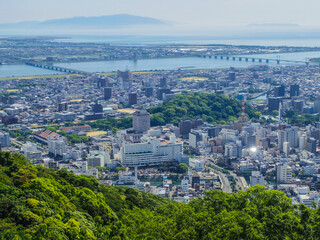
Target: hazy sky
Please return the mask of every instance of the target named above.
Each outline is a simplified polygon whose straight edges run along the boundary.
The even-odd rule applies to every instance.
[[[320,1],[316,0],[0,0],[0,23],[17,22],[22,21],[41,20],[79,16],[95,16],[125,13],[156,18],[191,25],[213,26],[237,25],[244,26],[250,24],[280,23],[285,24],[297,24],[309,26],[316,26],[320,25]]]

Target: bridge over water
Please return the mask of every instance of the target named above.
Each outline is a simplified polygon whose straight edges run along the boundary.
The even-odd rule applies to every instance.
[[[91,75],[94,74],[89,72],[73,69],[67,68],[44,64],[32,62],[27,62],[24,64],[31,66],[46,69],[58,71],[70,74],[78,74],[87,75]]]
[[[263,63],[262,62],[268,63],[273,62],[275,62],[278,64],[280,64],[281,62],[290,63],[294,63],[310,65],[308,64],[310,63],[308,59],[306,61],[296,60],[288,60],[280,59],[279,55],[276,59],[272,58],[263,58],[240,56],[235,56],[217,55],[202,55],[202,57],[206,58],[206,57],[223,60],[223,59],[227,60],[240,61],[244,61],[249,62],[247,61]]]

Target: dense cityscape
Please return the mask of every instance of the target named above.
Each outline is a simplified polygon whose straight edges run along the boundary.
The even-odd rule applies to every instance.
[[[319,3],[313,0],[269,1],[206,1],[76,0],[63,1],[33,0],[27,1],[13,0],[1,2],[0,13],[0,240],[32,240],[57,239],[66,240],[143,239],[178,240],[219,239],[238,240],[319,239],[320,233],[320,64]]]
[[[1,91],[1,113],[2,121],[1,144],[3,150],[8,150],[13,153],[20,152],[34,163],[57,169],[65,168],[76,174],[92,175],[99,179],[100,183],[119,186],[129,186],[164,197],[179,201],[187,202],[196,197],[203,196],[204,190],[217,189],[227,192],[244,190],[259,183],[269,189],[277,189],[283,191],[296,203],[303,203],[310,207],[314,202],[318,204],[319,188],[318,169],[319,159],[317,154],[320,137],[320,125],[319,121],[320,105],[318,84],[320,71],[319,65],[271,66],[266,65],[254,66],[246,68],[237,68],[204,70],[181,70],[157,72],[140,72],[120,71],[108,74],[93,74],[89,76],[73,75],[48,77],[20,78],[3,81]],[[203,99],[205,95],[213,97],[225,96],[223,100],[234,99],[234,102],[223,102],[218,97],[213,101],[213,105],[203,106],[207,101]],[[200,98],[196,106],[192,100],[194,94]],[[183,102],[178,106],[173,103],[179,100]],[[215,115],[211,116],[212,111],[219,111]],[[250,116],[246,112],[250,106]]]

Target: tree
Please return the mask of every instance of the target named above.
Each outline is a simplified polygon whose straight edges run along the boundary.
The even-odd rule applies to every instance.
[[[189,168],[187,164],[183,163],[180,163],[178,168],[178,172],[182,174],[183,174],[187,173],[188,169]]]
[[[272,112],[272,116],[276,117],[277,116],[279,115],[279,111],[277,110],[273,110]]]

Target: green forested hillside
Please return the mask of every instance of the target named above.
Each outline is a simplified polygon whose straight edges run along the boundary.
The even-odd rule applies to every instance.
[[[241,114],[241,102],[235,99],[227,97],[226,95],[218,94],[211,94],[189,93],[174,96],[169,100],[158,106],[149,108],[148,110],[151,114],[151,126],[160,126],[169,123],[178,124],[184,117],[191,120],[198,117],[210,123],[224,123],[232,120],[236,120]],[[258,118],[259,116],[255,109],[246,103],[246,114],[251,118]]]
[[[293,206],[290,199],[280,192],[273,190],[267,191],[260,187],[253,187],[245,192],[241,191],[230,195],[217,190],[206,193],[206,197],[185,204],[174,202],[128,188],[109,187],[98,184],[97,180],[92,177],[80,176],[64,171],[59,171],[30,165],[21,155],[4,152],[0,152],[0,239],[15,239],[180,239],[319,239],[320,233],[320,210],[307,208],[303,205],[299,206]]]

